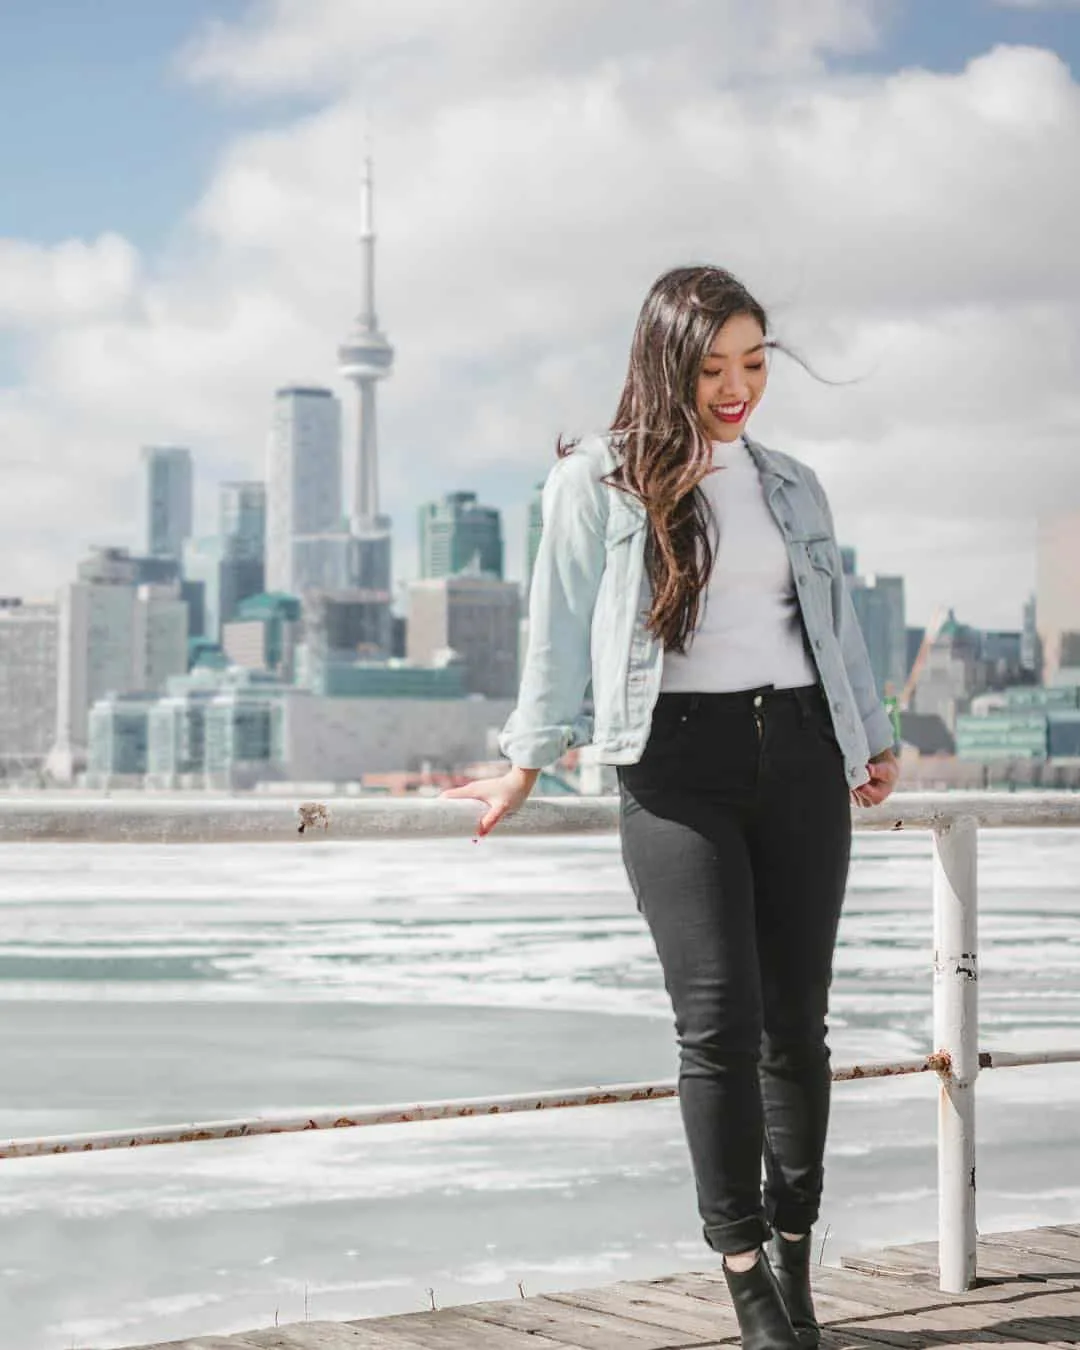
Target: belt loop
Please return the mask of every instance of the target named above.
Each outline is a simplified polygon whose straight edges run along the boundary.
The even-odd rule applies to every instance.
[[[691,713],[696,713],[700,707],[701,697],[699,693],[693,693],[690,700],[689,709]]]
[[[799,718],[800,726],[805,727],[810,719],[812,711],[810,704],[810,698],[814,695],[801,688],[796,691],[796,700],[799,712]]]

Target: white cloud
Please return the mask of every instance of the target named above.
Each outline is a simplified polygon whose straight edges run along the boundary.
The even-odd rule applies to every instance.
[[[541,6],[514,0],[466,0],[454,6],[439,0],[352,0],[259,0],[240,24],[209,23],[181,56],[180,67],[190,78],[213,83],[235,94],[351,92],[360,89],[377,96],[380,106],[433,107],[445,93],[514,91],[524,77],[572,80],[605,65],[629,65],[657,71],[683,64],[697,82],[817,69],[822,51],[857,52],[875,44],[880,14],[887,13],[892,0],[765,0],[664,0],[596,0],[584,7],[576,0],[548,0]]]
[[[869,0],[804,5],[776,0],[678,0],[678,5],[602,0],[586,8],[477,0],[456,6],[401,0],[395,6],[284,0],[255,8],[242,25],[209,29],[182,57],[187,74],[235,95],[323,92],[314,110],[229,144],[172,251],[140,263],[122,240],[85,246],[99,264],[76,302],[39,262],[13,320],[28,354],[24,385],[0,403],[0,443],[51,469],[34,479],[53,507],[0,507],[7,591],[61,579],[85,539],[131,535],[138,443],[160,439],[191,444],[211,474],[260,473],[271,389],[286,380],[332,380],[335,345],[348,328],[357,292],[356,208],[364,106],[376,105],[380,314],[399,356],[382,401],[383,480],[405,569],[414,551],[416,493],[472,486],[521,523],[520,501],[550,463],[556,434],[604,424],[616,401],[630,328],[644,289],[661,268],[696,257],[732,266],[772,308],[776,327],[830,377],[863,377],[840,390],[816,384],[780,357],[754,429],[764,440],[805,455],[823,472],[842,527],[867,569],[908,574],[914,618],[950,599],[970,622],[1018,623],[1037,512],[1080,502],[1080,399],[1074,377],[1080,340],[1080,186],[1068,171],[1080,129],[1080,91],[1051,52],[999,47],[952,75],[909,69],[886,78],[829,75],[823,54],[871,46],[886,8]],[[37,540],[43,518],[58,520],[66,543],[45,555]],[[521,538],[510,539],[510,565],[520,567]]]
[[[72,319],[80,320],[123,310],[135,298],[138,275],[138,257],[128,241],[108,232],[89,244],[75,238],[50,248],[23,241],[0,238],[0,325],[32,328]]]

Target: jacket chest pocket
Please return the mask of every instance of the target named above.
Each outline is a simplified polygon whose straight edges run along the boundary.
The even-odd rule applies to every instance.
[[[623,544],[645,530],[647,522],[647,515],[644,506],[634,498],[617,489],[609,489],[611,496],[609,506],[605,536],[605,544],[609,550]]]
[[[816,572],[830,578],[836,574],[836,554],[831,538],[826,536],[806,540],[804,544],[809,562]]]

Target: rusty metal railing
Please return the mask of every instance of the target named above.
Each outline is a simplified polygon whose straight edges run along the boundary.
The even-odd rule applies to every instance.
[[[247,1138],[256,1136],[411,1123],[579,1107],[651,1101],[677,1097],[677,1084],[671,1080],[651,1083],[609,1085],[526,1094],[435,1101],[428,1103],[340,1107],[311,1112],[272,1114],[232,1120],[144,1127],[123,1131],[88,1132],[0,1142],[0,1160],[119,1150],[168,1144]],[[833,1070],[832,1082],[841,1083],[934,1072],[947,1076],[950,1067],[948,1055],[936,1053],[920,1059],[847,1066]],[[1080,1062],[1080,1050],[1026,1054],[982,1052],[979,1057],[981,1069]]]
[[[1080,1061],[1080,1050],[1022,1053],[978,1051],[977,828],[1080,827],[1080,793],[897,794],[882,806],[853,813],[859,830],[929,830],[933,833],[934,965],[934,1052],[923,1059],[837,1068],[832,1077],[839,1082],[935,1072],[940,1080],[938,1138],[940,1287],[948,1293],[969,1289],[976,1278],[975,1156],[975,1083],[980,1070]],[[162,799],[147,795],[106,799],[0,799],[0,842],[84,842],[182,844],[298,841],[301,846],[318,846],[319,841],[430,837],[468,837],[481,809],[477,803],[457,800],[348,799],[292,805],[280,800],[222,798]],[[525,1095],[407,1105],[350,1107],[324,1111],[0,1142],[0,1160],[335,1128],[345,1128],[670,1098],[677,1094],[675,1082],[590,1087]],[[618,823],[618,801],[602,798],[534,800],[499,825],[499,834],[574,834],[612,831]]]

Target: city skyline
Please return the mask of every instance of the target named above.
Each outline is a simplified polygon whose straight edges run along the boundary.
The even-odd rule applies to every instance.
[[[45,625],[55,627],[56,736],[43,770],[59,782],[75,781],[85,764],[89,786],[195,773],[227,776],[237,786],[282,772],[282,727],[296,729],[282,698],[314,696],[319,725],[336,717],[335,699],[351,699],[353,713],[371,699],[447,698],[447,711],[466,695],[513,702],[518,685],[524,608],[518,582],[504,580],[501,514],[467,491],[448,494],[417,512],[424,576],[408,584],[408,621],[399,631],[391,616],[389,586],[314,576],[306,550],[364,542],[344,529],[340,407],[328,388],[292,386],[276,390],[267,479],[220,483],[217,536],[191,537],[192,455],[186,447],[144,448],[145,553],[139,557],[113,545],[96,549],[61,590],[55,607],[5,602],[4,646],[13,668],[4,672],[20,731],[8,749],[12,766],[23,764],[49,713],[35,686],[49,652],[40,644]],[[1080,739],[1076,689],[1024,693],[1040,676],[1032,606],[1024,605],[1021,629],[986,631],[959,622],[952,610],[918,639],[919,630],[906,624],[904,578],[859,572],[857,549],[842,543],[840,558],[880,694],[889,697],[898,734],[921,755],[924,744],[1007,756],[1015,731],[1035,757],[1067,756]],[[1050,679],[1080,677],[1080,595],[1070,568],[1076,529],[1046,536],[1040,562],[1040,598],[1049,619],[1038,626]],[[201,768],[179,770],[174,763],[178,728],[214,687],[235,691],[217,745]],[[272,547],[293,575],[268,576],[264,564]],[[534,487],[529,519],[536,526],[537,491]],[[321,603],[308,646],[306,626]],[[404,666],[385,658],[405,654]]]

